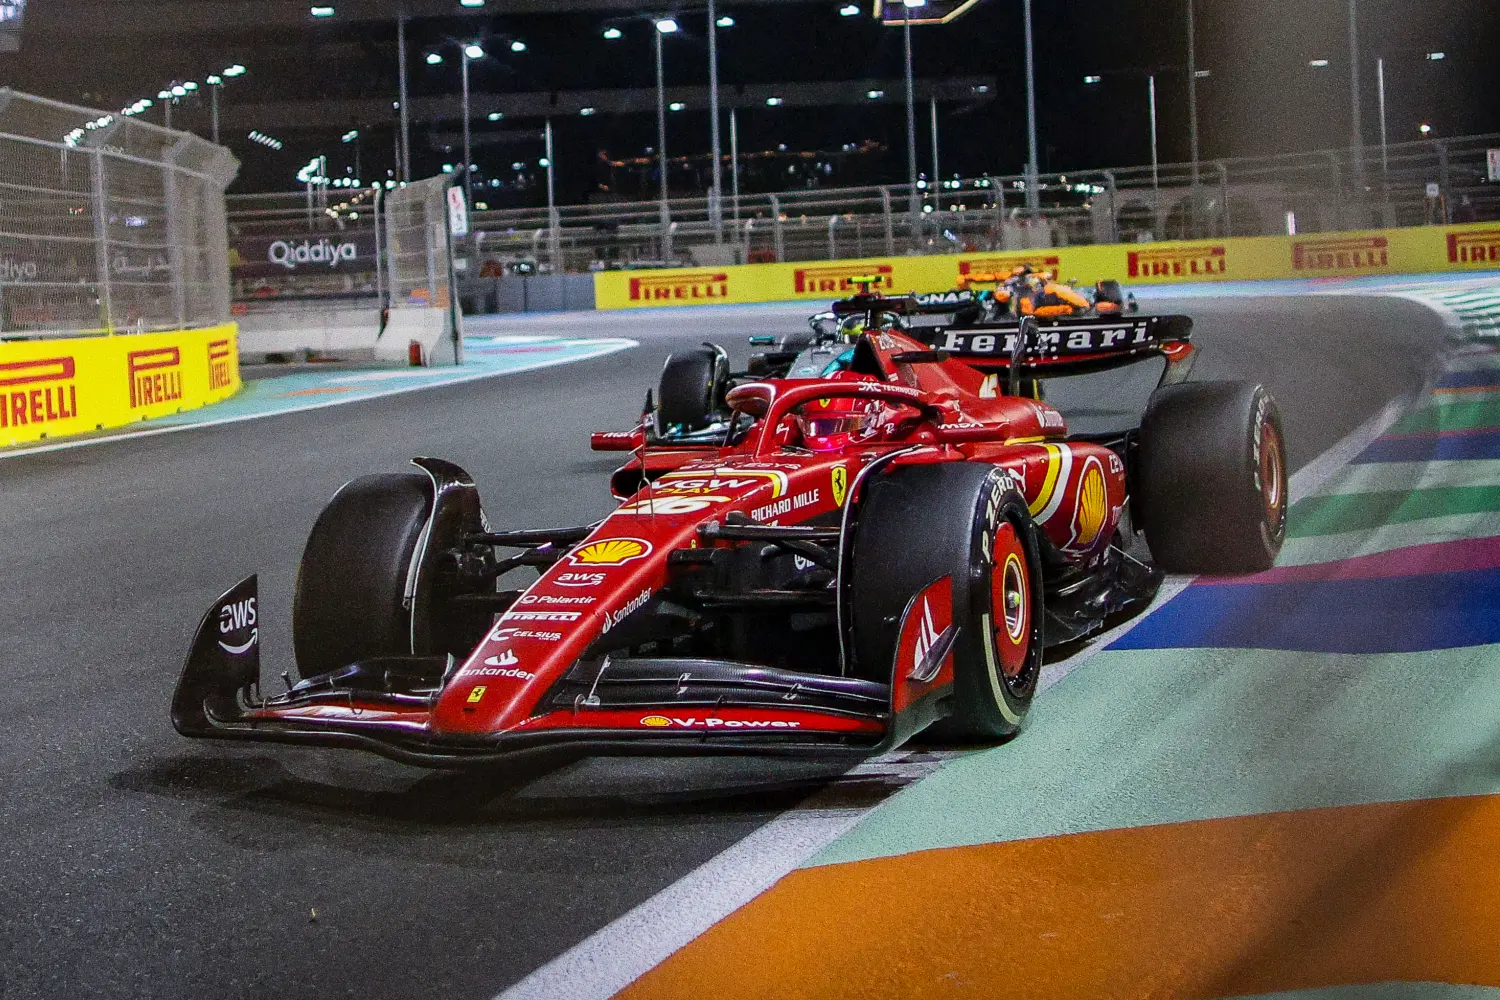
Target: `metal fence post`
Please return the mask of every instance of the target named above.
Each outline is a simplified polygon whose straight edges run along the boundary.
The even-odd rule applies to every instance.
[[[881,195],[885,245],[886,256],[895,256],[894,231],[891,192],[889,186],[881,186],[879,190]]]
[[[376,296],[383,310],[386,305],[385,265],[384,260],[382,234],[383,188],[376,184],[374,191],[372,207],[374,226],[376,287]]]
[[[92,185],[94,189],[94,220],[96,251],[97,286],[99,296],[103,328],[107,334],[113,334],[115,328],[113,310],[108,239],[108,220],[106,198],[106,179],[103,161],[103,151],[95,148],[92,152]]]
[[[1110,226],[1111,243],[1120,243],[1119,209],[1118,202],[1118,187],[1114,171],[1105,171],[1104,175],[1109,196]]]
[[[1329,157],[1331,169],[1332,191],[1334,197],[1335,219],[1334,230],[1342,229],[1344,222],[1344,198],[1341,166],[1337,154],[1329,153]]]
[[[167,150],[165,156],[165,176],[168,252],[170,264],[173,313],[178,329],[186,329],[186,297],[184,283],[183,224],[178,178],[177,158],[182,147],[188,140],[184,139]]]
[[[830,214],[828,226],[828,258],[830,261],[838,259],[837,257],[835,231],[838,221],[838,214]]]
[[[1443,224],[1449,224],[1451,217],[1448,204],[1451,180],[1448,148],[1446,143],[1440,140],[1434,142],[1438,155],[1439,177]]]
[[[775,195],[769,195],[773,226],[773,246],[776,263],[784,262],[784,235],[780,199]]]
[[[1232,235],[1228,166],[1221,160],[1214,163],[1219,176],[1221,199],[1221,217],[1222,221],[1221,236],[1228,237]]]

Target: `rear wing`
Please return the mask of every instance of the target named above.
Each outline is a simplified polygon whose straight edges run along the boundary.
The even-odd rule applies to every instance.
[[[1031,379],[1093,373],[1123,367],[1154,356],[1166,358],[1170,370],[1186,362],[1194,351],[1190,343],[1193,319],[1178,315],[1107,318],[1068,318],[1026,323],[1032,331],[1020,355],[1020,367]],[[938,326],[921,329],[922,339],[933,347],[983,370],[1008,370],[1017,351],[1021,321],[978,326]]]

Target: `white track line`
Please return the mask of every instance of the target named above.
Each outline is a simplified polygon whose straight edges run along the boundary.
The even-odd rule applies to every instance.
[[[735,911],[753,900],[852,828],[879,804],[850,808],[832,807],[835,789],[813,794],[805,803],[775,819],[499,994],[494,1000],[608,1000]],[[1414,402],[1416,392],[1398,397],[1290,478],[1288,502],[1302,499],[1377,439]],[[1108,632],[1071,659],[1044,668],[1038,691],[1050,687],[1150,616],[1189,585],[1192,577],[1169,577],[1149,609],[1136,618]],[[871,760],[861,767],[888,768],[909,756],[898,752]],[[942,755],[925,755],[934,761],[931,771],[941,765]]]
[[[410,385],[349,398],[332,399],[269,411],[126,432],[85,439],[67,440],[45,445],[31,446],[14,446],[0,451],[0,460],[21,458],[33,455],[145,438],[166,434],[265,419],[283,415],[358,403],[382,398],[527,372],[591,359],[639,346],[639,342],[625,338],[610,338],[590,352],[569,357],[524,364],[518,367],[487,371],[451,378],[437,378],[421,385]]]

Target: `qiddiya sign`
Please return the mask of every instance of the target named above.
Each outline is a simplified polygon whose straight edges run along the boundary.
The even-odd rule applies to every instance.
[[[375,245],[373,232],[359,232],[317,237],[243,239],[235,242],[234,249],[238,258],[232,269],[235,277],[264,277],[356,272],[373,269],[375,265]]]

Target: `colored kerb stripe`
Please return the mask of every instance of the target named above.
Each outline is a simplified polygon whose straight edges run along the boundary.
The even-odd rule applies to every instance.
[[[1406,415],[1390,428],[1390,432],[1396,434],[1429,431],[1467,430],[1485,428],[1500,429],[1500,400],[1487,400],[1475,402],[1462,402],[1416,410]]]
[[[1500,536],[1414,545],[1330,562],[1277,567],[1265,572],[1244,576],[1215,578],[1202,576],[1197,583],[1213,585],[1231,585],[1303,583],[1382,578],[1491,569],[1500,569]]]
[[[1436,384],[1439,389],[1450,389],[1489,388],[1500,389],[1500,370],[1492,369],[1480,369],[1482,370],[1450,372],[1441,377]]]
[[[957,998],[1024,1000],[1135,1000],[1145,997],[1203,1000],[1376,982],[1443,982],[1500,985],[1500,799],[1480,797],[1355,806],[1204,821],[939,850],[798,870],[617,995],[630,1000],[685,1000],[720,996],[740,1000],[951,1000]]]
[[[1383,578],[1237,585],[1198,585],[1189,587],[1112,645],[1110,649],[1248,649],[1357,654],[1412,652],[1500,644],[1500,569]]]
[[[1352,464],[1401,463],[1411,462],[1500,459],[1500,431],[1482,430],[1419,435],[1385,437],[1378,439],[1352,460]]]
[[[1500,511],[1500,487],[1482,486],[1466,486],[1407,491],[1392,491],[1311,497],[1294,504],[1289,513],[1288,537],[1296,538],[1335,534],[1439,517]]]

